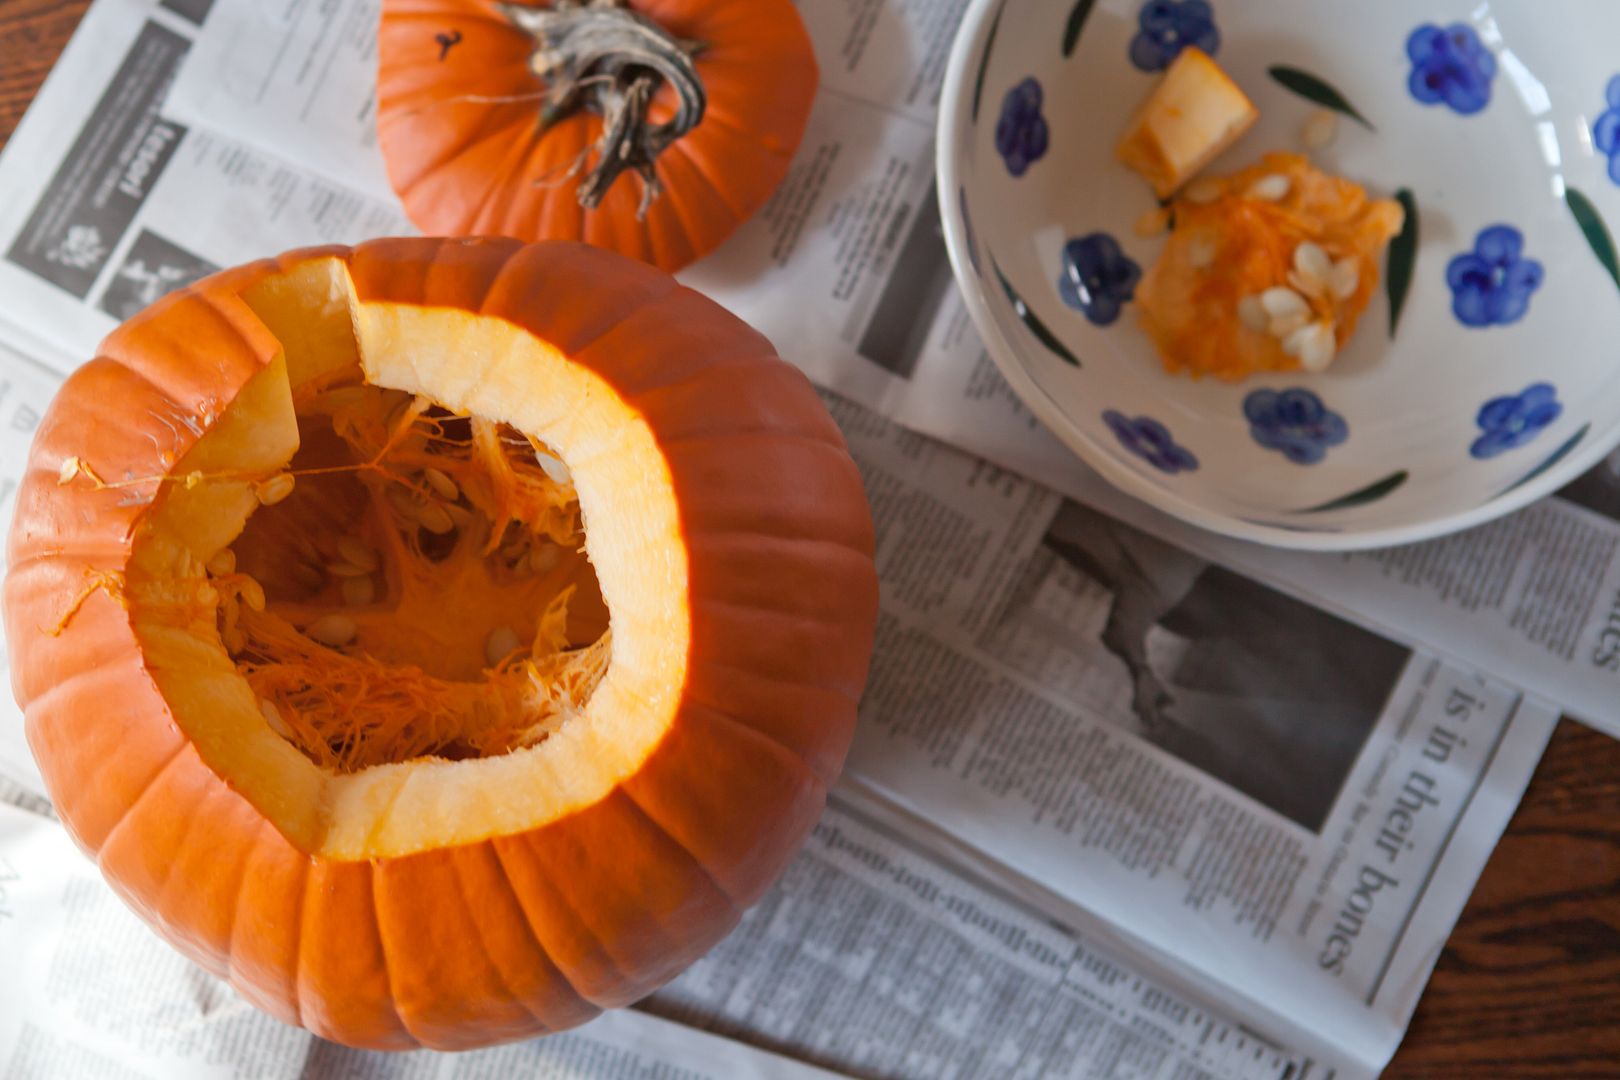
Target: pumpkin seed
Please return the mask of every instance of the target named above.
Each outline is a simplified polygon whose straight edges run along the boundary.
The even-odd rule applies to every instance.
[[[358,626],[351,618],[338,614],[329,614],[321,617],[307,627],[304,633],[311,639],[321,644],[334,648],[340,648],[353,642],[358,634]]]
[[[454,480],[446,473],[439,469],[432,467],[423,469],[423,476],[427,483],[437,494],[447,501],[454,502],[460,499],[460,489]]]
[[[536,450],[535,455],[537,462],[549,478],[560,485],[568,485],[572,483],[571,469],[560,458],[544,451]]]
[[[522,642],[515,630],[508,626],[500,626],[488,635],[485,645],[485,656],[490,667],[495,667],[508,657],[521,648]]]
[[[1308,149],[1320,149],[1332,143],[1336,137],[1338,124],[1338,114],[1329,109],[1320,109],[1313,112],[1306,122],[1301,133],[1302,140]]]
[[[260,698],[258,703],[261,714],[270,728],[278,735],[286,739],[293,739],[293,733],[287,725],[275,705],[268,700]]]
[[[250,610],[257,612],[264,612],[266,605],[266,596],[262,585],[255,579],[250,576],[243,576],[240,592],[242,598]]]
[[[538,574],[544,574],[554,569],[560,561],[560,551],[555,545],[545,544],[530,552],[528,559],[528,563],[531,570]]]
[[[255,488],[255,494],[259,502],[264,506],[273,506],[283,501],[292,494],[295,486],[295,479],[290,473],[280,473],[260,483]]]
[[[1265,176],[1254,182],[1247,191],[1248,197],[1264,201],[1275,202],[1285,198],[1291,189],[1291,180],[1286,174],[1274,173]]]
[[[352,607],[363,607],[372,604],[376,597],[376,583],[370,575],[345,578],[341,590],[345,605]]]
[[[223,548],[210,557],[205,566],[208,573],[215,577],[224,577],[234,573],[237,566],[237,561],[233,550],[229,548]]]
[[[431,502],[413,508],[413,515],[417,523],[430,532],[439,535],[449,534],[455,527],[455,523],[447,509],[439,502]]]
[[[379,567],[380,563],[377,552],[355,537],[345,535],[337,541],[337,552],[343,560],[366,571],[374,571]]]

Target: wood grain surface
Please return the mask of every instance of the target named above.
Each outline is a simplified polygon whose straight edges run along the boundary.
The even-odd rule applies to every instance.
[[[1404,1043],[1385,1076],[1402,1078],[1490,1080],[1516,1078],[1620,1078],[1620,743],[1564,720],[1507,834],[1493,856],[1438,965]],[[89,0],[0,0],[0,146],[8,139],[87,6]]]

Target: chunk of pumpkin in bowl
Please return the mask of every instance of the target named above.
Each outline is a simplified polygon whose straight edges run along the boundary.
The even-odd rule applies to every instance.
[[[1153,339],[1168,371],[1233,380],[1264,371],[1324,371],[1354,332],[1376,289],[1381,252],[1402,229],[1404,214],[1398,201],[1371,198],[1360,184],[1319,171],[1299,154],[1273,153],[1231,176],[1194,179],[1172,205],[1173,230],[1162,255],[1145,275],[1136,293],[1144,328]]]
[[[468,1048],[561,1030],[645,995],[715,944],[784,867],[818,816],[851,739],[877,615],[872,525],[856,467],[814,390],[757,332],[662,272],[583,244],[411,239],[306,251],[224,272],[163,299],[116,331],[62,389],[36,435],[11,534],[3,605],[13,681],[31,745],[62,821],[124,899],[178,949],[270,1013],[336,1041],[373,1048]]]

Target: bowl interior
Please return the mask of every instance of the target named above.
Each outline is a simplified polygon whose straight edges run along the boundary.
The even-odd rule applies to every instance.
[[[1016,390],[1084,459],[1120,486],[1176,515],[1231,534],[1293,546],[1348,547],[1415,539],[1481,521],[1539,497],[1599,459],[1620,440],[1620,279],[1606,222],[1620,220],[1620,13],[1613,0],[1566,0],[1552,19],[1541,5],[1451,0],[1371,0],[1357,4],[1275,0],[976,0],[956,45],[941,120],[941,200],[954,262],[981,334]],[[1261,375],[1236,384],[1167,374],[1137,319],[1128,282],[1157,259],[1165,239],[1138,236],[1134,224],[1158,205],[1146,184],[1114,159],[1116,140],[1175,52],[1189,41],[1205,46],[1259,107],[1260,123],[1207,171],[1233,172],[1276,150],[1308,153],[1318,166],[1408,203],[1411,234],[1391,245],[1374,300],[1351,341],[1327,372]],[[1088,259],[1106,269],[1110,295],[1083,305],[1062,283],[1066,267]],[[1336,117],[1332,142],[1307,151],[1303,131],[1324,110]]]

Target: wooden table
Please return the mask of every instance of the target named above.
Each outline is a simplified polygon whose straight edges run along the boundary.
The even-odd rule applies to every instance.
[[[1620,1078],[1620,744],[1564,720],[1508,832],[1488,866],[1438,965],[1403,1045],[1386,1076],[1421,1078]],[[0,0],[0,147],[9,136],[88,5],[88,0]]]

